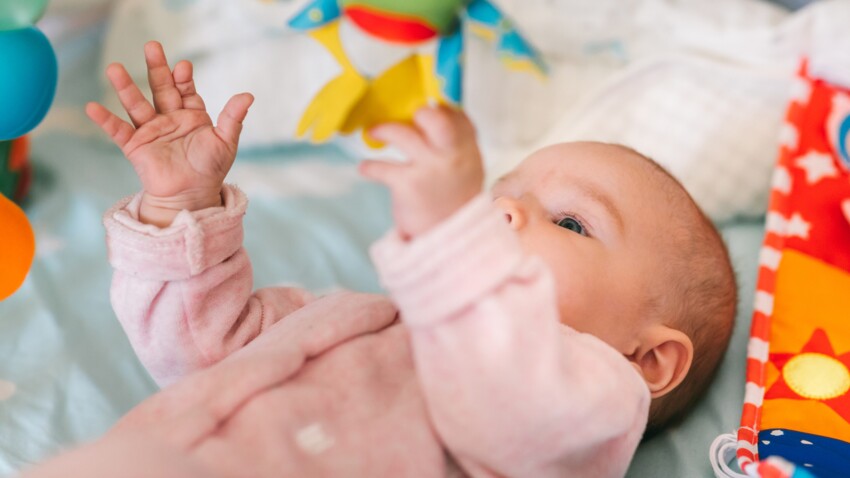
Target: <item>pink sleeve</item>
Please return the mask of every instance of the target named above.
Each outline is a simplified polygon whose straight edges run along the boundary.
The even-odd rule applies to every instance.
[[[182,211],[170,226],[163,229],[137,221],[141,195],[122,200],[107,212],[103,220],[106,228],[109,260],[114,270],[111,291],[113,308],[139,358],[160,386],[164,386],[193,371],[211,365],[249,342],[278,320],[313,299],[309,292],[293,288],[268,288],[252,293],[252,271],[250,262],[242,244],[242,218],[248,205],[245,195],[235,186],[225,186],[222,194],[224,206],[194,212]]]
[[[540,259],[523,255],[517,237],[486,195],[481,195],[426,235],[406,244],[392,232],[373,247],[372,253],[383,282],[399,306],[402,319],[410,329],[416,367],[436,429],[457,460],[474,476],[622,476],[641,437],[649,405],[649,390],[625,358],[599,339],[560,325],[552,276]]]

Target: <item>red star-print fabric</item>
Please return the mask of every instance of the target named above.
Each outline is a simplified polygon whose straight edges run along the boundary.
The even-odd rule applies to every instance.
[[[760,265],[748,353],[746,392],[736,454],[740,468],[750,476],[799,477],[803,476],[850,477],[850,88],[837,86],[809,76],[804,62],[800,70],[782,130],[778,161],[775,169]]]

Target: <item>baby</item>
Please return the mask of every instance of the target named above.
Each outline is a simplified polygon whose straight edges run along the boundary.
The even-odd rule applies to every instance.
[[[623,476],[641,439],[684,416],[710,382],[728,342],[736,307],[736,283],[722,239],[679,183],[653,161],[626,147],[596,143],[557,144],[536,152],[485,194],[482,164],[471,123],[462,112],[439,106],[418,111],[413,125],[383,124],[370,133],[405,154],[407,162],[364,161],[360,173],[387,186],[391,192],[395,228],[373,247],[372,256],[389,297],[348,292],[316,297],[301,289],[275,287],[252,292],[252,268],[242,244],[242,219],[248,203],[242,191],[222,183],[235,158],[242,123],[254,98],[245,93],[231,98],[214,126],[193,84],[191,64],[183,60],[170,70],[161,46],[153,41],[144,47],[154,105],[148,102],[120,64],[106,70],[133,125],[93,102],[86,111],[123,151],[142,181],[144,191],[115,205],[105,216],[110,261],[115,270],[110,298],[137,355],[164,390],[139,405],[99,442],[44,466],[42,473],[83,469],[90,475],[133,471],[143,475],[230,476],[573,476],[592,477]]]

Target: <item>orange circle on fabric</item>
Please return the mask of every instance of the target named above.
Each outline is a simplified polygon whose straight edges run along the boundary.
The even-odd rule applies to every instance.
[[[826,400],[841,396],[850,390],[850,370],[842,363],[834,358],[824,354],[816,353],[803,353],[790,359],[783,368],[782,373],[789,387],[796,393],[803,397],[816,400]]]

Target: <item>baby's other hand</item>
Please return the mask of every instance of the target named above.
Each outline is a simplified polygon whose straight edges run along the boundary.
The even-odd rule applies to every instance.
[[[106,73],[122,104],[132,121],[132,125],[123,120],[98,103],[88,103],[86,113],[121,149],[134,168],[142,183],[143,191],[140,218],[142,222],[163,227],[169,225],[180,210],[187,209],[191,211],[221,205],[220,193],[224,179],[235,159],[242,123],[253,100],[252,94],[244,93],[233,96],[225,106],[218,118],[218,124],[214,125],[194,84],[192,64],[187,61],[178,62],[173,71],[169,68],[162,46],[157,42],[148,42],[144,49],[150,86],[153,93],[153,106],[144,96],[121,64],[112,64],[107,68]]]
[[[414,126],[398,123],[389,123],[377,126],[369,132],[372,136],[397,148],[407,158],[406,162],[395,162],[368,160],[361,163],[359,172],[366,177],[382,183],[390,189],[393,205],[393,215],[397,229],[403,239],[407,240],[421,234],[447,218],[482,191],[484,174],[481,156],[475,138],[475,130],[470,120],[462,111],[443,106],[422,108],[414,115]]]

